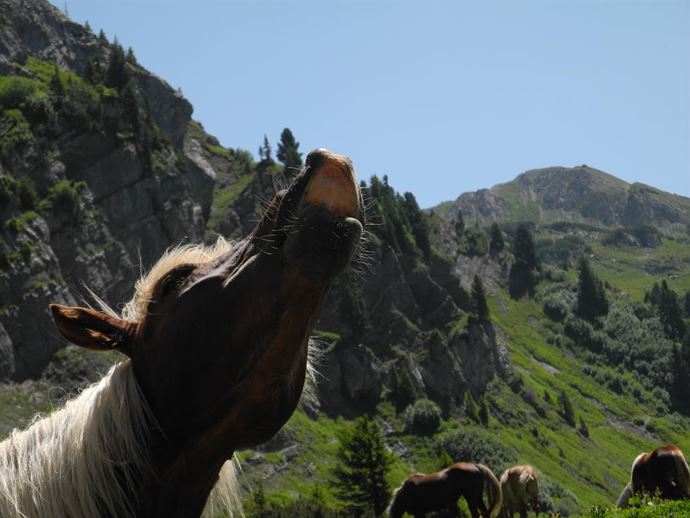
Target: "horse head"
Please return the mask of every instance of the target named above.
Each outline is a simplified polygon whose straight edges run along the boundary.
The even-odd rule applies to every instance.
[[[124,318],[87,308],[50,306],[58,329],[71,342],[94,350],[117,349],[130,357],[136,379],[165,439],[157,454],[161,463],[175,464],[182,450],[187,463],[202,463],[219,467],[237,449],[266,441],[287,421],[298,403],[306,376],[308,340],[332,279],[347,266],[359,243],[364,224],[363,205],[352,164],[346,157],[321,149],[309,153],[305,165],[288,189],[278,192],[251,233],[241,242],[209,253],[210,259],[186,258],[184,253],[156,265],[132,302],[134,318]]]

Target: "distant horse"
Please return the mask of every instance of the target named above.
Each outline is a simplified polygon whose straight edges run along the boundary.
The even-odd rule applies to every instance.
[[[501,476],[500,480],[503,498],[503,511],[502,516],[505,518],[513,518],[513,512],[519,512],[521,518],[527,518],[528,503],[531,503],[534,512],[538,514],[538,494],[539,490],[537,474],[535,468],[529,465],[518,465],[505,470]]]
[[[462,496],[466,499],[472,518],[495,518],[500,511],[502,499],[500,484],[490,469],[481,464],[458,462],[441,471],[430,474],[415,474],[406,479],[402,486],[396,490],[388,509],[389,518],[401,518],[405,512],[412,514],[416,518],[424,517],[427,512],[447,510],[457,517],[458,513],[457,501]],[[489,508],[488,510],[482,498],[486,487],[489,497]]]
[[[120,317],[103,305],[103,311],[78,307],[50,306],[58,331],[71,342],[93,350],[119,350],[129,358],[113,367],[107,375],[61,409],[40,420],[22,432],[15,431],[0,446],[0,517],[83,518],[104,517],[189,518],[215,512],[213,502],[225,505],[237,499],[234,469],[230,461],[235,450],[262,443],[274,435],[295,411],[308,371],[308,340],[333,278],[347,266],[359,243],[364,219],[361,198],[351,162],[345,157],[321,149],[307,155],[306,164],[289,188],[278,193],[247,238],[231,246],[222,239],[213,247],[185,246],[168,252],[136,285],[135,294]]]
[[[674,445],[665,445],[657,448],[651,452],[640,454],[633,463],[631,473],[631,479],[622,492],[617,503],[618,507],[623,508],[628,507],[628,501],[635,493],[646,492],[652,494],[659,492],[661,498],[668,499],[677,499],[690,498],[690,470],[681,450]]]

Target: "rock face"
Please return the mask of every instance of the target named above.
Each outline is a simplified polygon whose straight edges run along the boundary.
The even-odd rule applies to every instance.
[[[88,297],[87,287],[115,309],[130,297],[135,279],[170,246],[185,241],[203,241],[212,203],[217,173],[209,163],[210,154],[197,140],[209,138],[199,126],[194,136],[190,132],[192,105],[164,81],[140,67],[127,64],[127,69],[155,127],[161,132],[160,143],[147,161],[141,139],[107,130],[109,110],[113,111],[113,97],[102,99],[105,120],[69,126],[59,117],[53,130],[60,138],[41,138],[41,127],[29,117],[29,130],[35,132],[28,144],[0,156],[0,183],[6,196],[0,203],[0,347],[0,380],[21,380],[39,375],[55,351],[66,344],[55,333],[48,312],[48,303],[83,304]],[[30,57],[57,64],[61,69],[82,76],[92,59],[106,61],[112,50],[88,29],[69,20],[46,0],[0,0],[0,75],[39,79],[27,63]]]
[[[488,225],[493,222],[528,221],[543,224],[559,221],[578,222],[601,226],[627,226],[650,225],[671,231],[682,230],[690,223],[690,199],[661,191],[638,183],[629,184],[603,172],[584,165],[576,168],[554,167],[528,171],[518,176],[515,180],[486,189],[463,194],[454,201],[444,203],[433,209],[449,221],[454,221],[458,210],[462,211],[466,223],[477,222],[481,225]]]

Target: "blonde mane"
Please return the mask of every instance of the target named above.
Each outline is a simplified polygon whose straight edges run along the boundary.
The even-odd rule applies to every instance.
[[[79,396],[66,402],[64,407],[44,417],[37,416],[25,431],[14,430],[0,445],[0,516],[68,518],[103,516],[132,517],[134,503],[128,499],[137,492],[141,478],[151,474],[149,460],[150,432],[157,424],[135,379],[131,363],[127,360],[113,366],[102,379],[82,391]],[[122,317],[137,322],[143,319],[155,285],[165,273],[182,264],[200,264],[214,259],[230,249],[232,244],[221,238],[210,247],[191,245],[172,248],[136,283],[134,296],[124,307]],[[204,511],[204,516],[214,516],[220,509],[239,510],[239,501],[235,460],[229,460],[224,464]],[[111,314],[116,313],[96,297],[103,310]]]

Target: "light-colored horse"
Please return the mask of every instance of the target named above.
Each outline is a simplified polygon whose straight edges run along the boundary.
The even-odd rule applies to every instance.
[[[501,476],[500,481],[503,494],[503,511],[502,516],[505,518],[512,518],[514,512],[519,512],[521,518],[526,518],[528,511],[528,504],[531,504],[534,512],[538,514],[538,495],[539,491],[537,471],[532,465],[518,465],[505,470]]]
[[[212,247],[193,246],[178,248],[166,254],[136,286],[135,294],[120,316],[109,310],[51,305],[52,316],[60,333],[73,344],[96,350],[119,350],[128,358],[60,410],[13,434],[0,445],[0,516],[31,518],[197,518],[205,508],[214,515],[213,503],[231,506],[237,497],[233,465],[228,461],[236,450],[265,442],[290,418],[300,398],[308,369],[308,341],[333,278],[346,267],[359,244],[364,219],[361,197],[350,160],[322,149],[308,154],[305,166],[288,189],[277,194],[255,228],[245,239],[232,245],[222,240]]]
[[[627,508],[629,499],[635,494],[640,493],[658,494],[663,499],[677,499],[690,498],[690,470],[681,450],[676,445],[666,445],[657,448],[651,452],[640,453],[632,465],[630,482],[626,485],[618,499],[617,506],[621,508]]]

